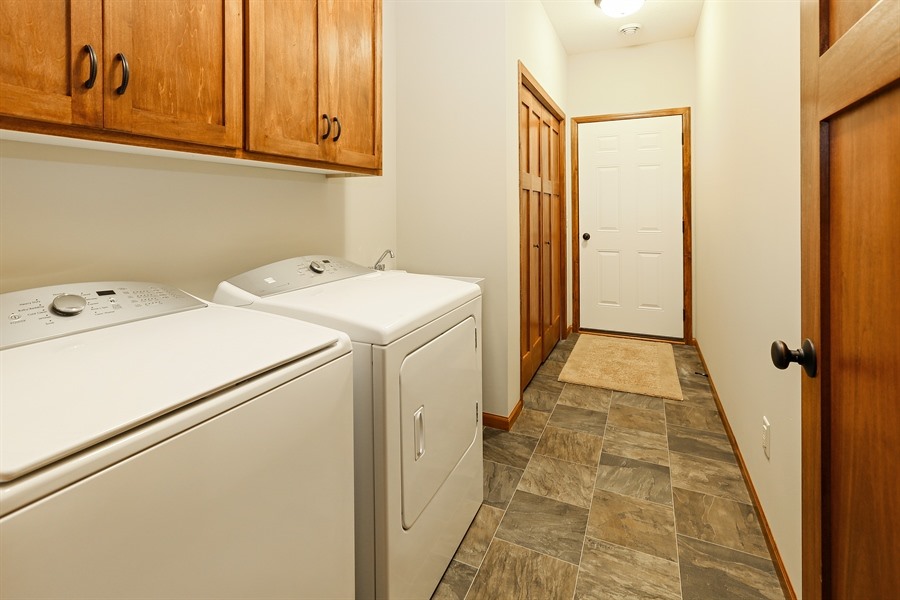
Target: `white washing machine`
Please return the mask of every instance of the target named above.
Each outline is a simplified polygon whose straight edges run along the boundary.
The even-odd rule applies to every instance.
[[[474,282],[394,271],[375,271],[329,256],[307,256],[285,260],[244,273],[218,285],[215,301],[294,317],[348,332],[353,343],[356,471],[357,593],[359,598],[428,598],[436,587],[483,500],[481,402],[482,393],[481,290]]]
[[[354,533],[353,524],[352,354],[349,338],[339,331],[276,316],[207,304],[172,287],[135,282],[98,282],[54,286],[0,295],[0,598],[144,598],[348,598],[353,596]]]

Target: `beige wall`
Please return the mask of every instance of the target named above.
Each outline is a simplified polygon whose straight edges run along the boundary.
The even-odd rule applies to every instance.
[[[568,58],[568,101],[569,117],[638,112],[646,110],[691,106],[694,102],[696,91],[695,56],[694,38],[677,40],[574,55]]]
[[[221,279],[274,260],[310,253],[330,253],[372,265],[384,248],[396,245],[396,116],[394,24],[392,3],[385,6],[384,83],[384,176],[328,179],[323,176],[245,166],[11,141],[0,141],[0,290],[5,291],[65,282],[114,279],[146,280],[170,283],[208,299]]]
[[[696,39],[698,91],[694,123],[694,203],[695,333],[796,592],[801,592],[801,513],[800,368],[780,372],[772,366],[768,351],[772,340],[783,339],[795,348],[800,343],[799,152],[799,2],[791,1],[762,3],[746,1],[705,3]],[[762,419],[765,414],[771,423],[771,460],[765,458],[761,445]]]
[[[517,62],[520,58],[553,93],[563,95],[565,75],[564,53],[540,3],[462,2],[437,0],[430,2],[398,2],[398,48],[398,264],[407,270],[484,277],[484,411],[507,417],[519,399],[518,196]]]

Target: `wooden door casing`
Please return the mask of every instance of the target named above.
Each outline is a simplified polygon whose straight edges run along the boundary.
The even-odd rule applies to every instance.
[[[104,127],[137,134],[225,147],[241,147],[243,133],[243,79],[242,75],[243,37],[242,5],[240,0],[174,0],[167,2],[152,0],[133,0],[129,2],[104,2]],[[123,63],[116,58],[120,53],[126,57],[130,71],[129,83],[123,95],[116,92],[123,79]]]
[[[103,94],[102,0],[3,0],[0,4],[0,34],[0,113],[8,115],[55,123],[94,126],[102,126]],[[90,76],[90,62],[86,45],[92,46],[97,58],[97,75],[93,88],[84,87]]]
[[[803,599],[891,598],[900,586],[900,549],[896,447],[900,442],[900,404],[896,401],[900,380],[900,317],[895,307],[900,288],[896,265],[900,262],[900,168],[900,3],[893,0],[874,2],[805,2],[801,4],[801,167],[802,331],[817,347],[820,366],[817,378],[802,378],[803,526]]]
[[[520,311],[521,389],[525,387],[565,333],[566,288],[564,235],[565,219],[563,170],[564,152],[564,115],[520,62],[519,116],[520,196]]]
[[[692,298],[692,216],[691,201],[692,197],[691,128],[691,108],[685,107],[642,112],[578,117],[574,117],[571,121],[572,176],[573,180],[572,191],[572,271],[575,275],[581,271],[580,244],[582,239],[579,227],[579,164],[578,153],[579,143],[578,132],[580,124],[615,120],[660,117],[681,115],[682,120],[682,183],[683,245],[682,266],[683,276],[684,343],[693,343]],[[573,275],[573,330],[582,332],[582,325],[580,321],[580,277]]]

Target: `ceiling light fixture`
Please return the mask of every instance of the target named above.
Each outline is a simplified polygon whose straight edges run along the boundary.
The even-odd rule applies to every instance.
[[[621,18],[635,13],[644,5],[644,0],[594,0],[595,4],[607,15],[614,18]]]

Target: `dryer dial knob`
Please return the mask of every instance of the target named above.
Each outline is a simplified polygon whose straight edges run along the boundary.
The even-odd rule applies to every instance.
[[[309,267],[310,270],[316,273],[320,274],[325,272],[325,268],[322,264],[317,261],[311,261]]]
[[[82,296],[73,294],[62,294],[55,297],[51,304],[52,311],[61,316],[74,316],[80,314],[86,306],[86,301]]]

